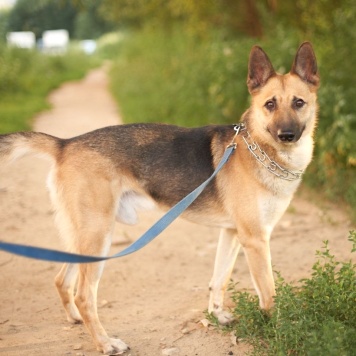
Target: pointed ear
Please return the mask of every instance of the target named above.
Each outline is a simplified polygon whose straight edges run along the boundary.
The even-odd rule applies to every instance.
[[[274,69],[268,57],[264,51],[259,46],[254,46],[251,51],[249,59],[248,72],[247,85],[250,93],[265,85],[269,78],[276,74]]]
[[[290,73],[298,75],[302,80],[317,87],[319,84],[319,76],[317,68],[317,63],[316,59],[311,43],[307,42],[303,42],[299,48],[295,57]]]

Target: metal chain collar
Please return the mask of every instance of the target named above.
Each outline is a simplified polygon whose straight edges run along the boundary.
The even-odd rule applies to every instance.
[[[289,181],[299,180],[304,172],[303,170],[295,171],[291,171],[287,169],[282,167],[276,162],[269,157],[266,152],[263,151],[257,143],[253,141],[244,123],[236,124],[234,128],[236,132],[234,139],[238,133],[245,130],[245,134],[242,137],[248,149],[259,163],[260,163],[271,173],[280,178]]]

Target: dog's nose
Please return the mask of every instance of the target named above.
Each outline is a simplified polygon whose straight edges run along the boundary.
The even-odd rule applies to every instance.
[[[280,131],[278,134],[278,138],[283,142],[292,142],[295,138],[295,133],[291,131]]]

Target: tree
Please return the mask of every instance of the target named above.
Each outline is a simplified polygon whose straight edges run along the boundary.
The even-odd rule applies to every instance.
[[[112,29],[113,25],[100,16],[99,10],[100,2],[72,0],[18,0],[9,14],[6,29],[8,31],[30,31],[34,32],[37,38],[41,37],[43,32],[47,30],[64,29],[68,30],[71,38],[75,37],[80,38],[95,38]]]
[[[99,11],[100,7],[100,2],[88,2],[84,3],[76,3],[77,8],[78,12],[77,16],[75,20],[75,28],[74,37],[84,39],[92,38],[96,38],[100,37],[104,33],[112,31],[115,27],[114,23],[104,18]]]
[[[42,36],[43,31],[59,29],[67,29],[72,36],[74,28],[74,21],[77,14],[77,10],[69,0],[54,1],[48,0],[18,0],[9,15],[7,27],[7,31],[30,31],[34,32],[37,38]]]
[[[207,28],[214,27],[230,32],[241,32],[254,37],[260,37],[263,33],[261,20],[257,4],[257,0],[245,0],[241,1],[233,0],[207,0],[203,1],[199,0],[102,0],[101,11],[105,16],[116,22],[132,26],[140,27],[149,24],[168,26],[174,22],[181,21],[191,30],[203,33]]]

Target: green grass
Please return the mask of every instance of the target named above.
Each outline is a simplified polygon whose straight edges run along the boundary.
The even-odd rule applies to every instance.
[[[31,120],[34,115],[39,112],[45,109],[49,109],[49,104],[46,102],[45,95],[42,97],[23,95],[19,94],[15,94],[10,98],[4,98],[0,100],[0,115],[1,119],[0,124],[0,133],[4,133],[27,130],[31,130]]]
[[[356,346],[356,264],[349,262],[340,262],[335,259],[328,247],[328,243],[326,240],[322,250],[316,252],[317,260],[312,268],[313,272],[310,278],[302,280],[298,286],[288,283],[278,274],[276,285],[275,309],[271,314],[267,314],[259,309],[257,296],[245,292],[237,291],[237,287],[232,285],[234,306],[233,313],[237,321],[228,329],[233,331],[238,338],[253,346],[252,355],[300,355],[351,356],[355,354]],[[352,252],[356,252],[356,232],[350,232],[349,240],[352,244]]]
[[[189,126],[197,126],[210,123],[225,122],[236,122],[247,106],[248,99],[246,86],[235,85],[246,81],[248,52],[252,44],[251,40],[242,38],[238,44],[220,42],[216,40],[212,41],[203,41],[191,36],[182,36],[179,28],[169,33],[152,31],[127,36],[121,43],[118,50],[120,54],[114,63],[111,80],[112,84],[112,90],[120,106],[125,122],[163,122]]]
[[[93,66],[95,61],[81,53],[77,51],[69,51],[66,55],[60,56],[52,56],[46,55],[33,51],[15,48],[9,48],[4,45],[0,45],[0,133],[4,133],[23,130],[29,130],[31,127],[31,120],[37,112],[50,108],[46,99],[49,92],[65,81],[78,79],[83,77],[89,68]]]

